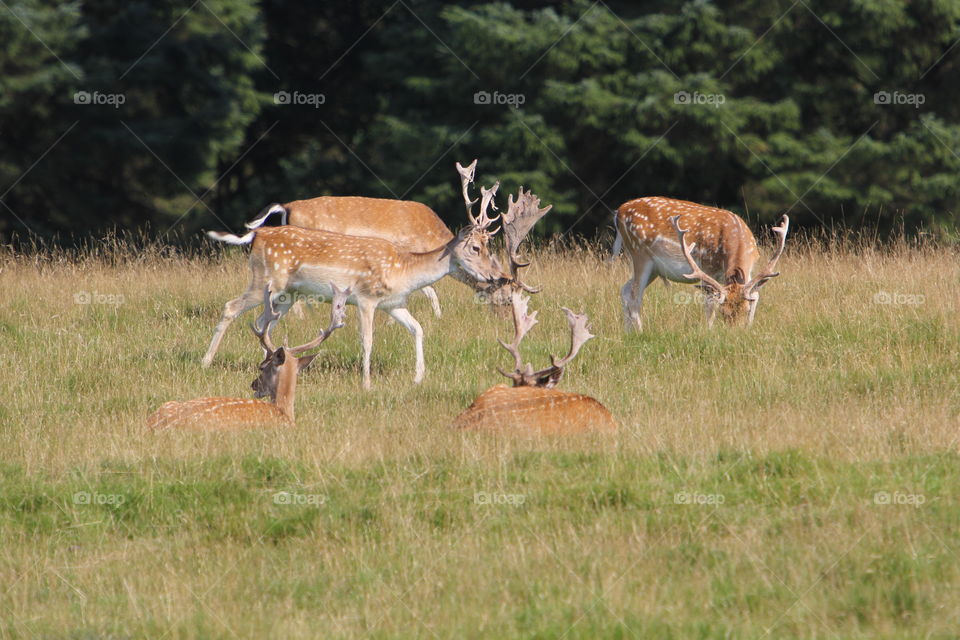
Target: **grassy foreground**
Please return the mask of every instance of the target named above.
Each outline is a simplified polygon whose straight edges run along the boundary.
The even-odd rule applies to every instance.
[[[570,368],[560,388],[592,394],[609,407],[623,427],[615,439],[529,440],[454,433],[446,425],[482,390],[501,380],[494,367],[510,362],[495,340],[511,332],[509,321],[475,304],[470,290],[450,280],[438,284],[445,317],[435,320],[421,295],[410,306],[426,332],[427,380],[414,387],[412,341],[406,332],[379,319],[374,347],[374,392],[361,392],[356,318],[331,338],[298,389],[298,425],[291,430],[228,434],[145,433],[143,418],[165,400],[211,395],[246,395],[260,354],[243,317],[231,329],[211,370],[198,366],[223,303],[247,286],[245,255],[238,251],[203,260],[121,249],[79,259],[2,255],[0,322],[0,638],[452,637],[635,638],[957,638],[960,627],[960,455],[960,306],[957,252],[901,246],[878,250],[804,247],[797,242],[780,263],[782,276],[765,287],[754,328],[706,330],[690,287],[651,285],[644,309],[645,333],[626,336],[621,329],[619,290],[629,271],[625,259],[610,265],[588,250],[543,251],[527,278],[545,289],[530,302],[542,321],[527,338],[526,355],[537,363],[568,345],[560,304],[588,312],[596,335]],[[285,319],[276,335],[305,340],[327,321],[327,308]]]

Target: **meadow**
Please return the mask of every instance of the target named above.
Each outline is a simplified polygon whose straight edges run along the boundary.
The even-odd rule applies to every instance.
[[[373,354],[373,391],[362,392],[355,309],[299,382],[296,427],[243,433],[147,433],[143,420],[163,401],[210,395],[247,396],[261,352],[247,327],[253,312],[233,324],[211,369],[199,366],[223,304],[247,286],[245,251],[209,248],[197,253],[119,242],[77,252],[0,253],[0,381],[0,638],[480,638],[960,638],[960,455],[960,265],[956,248],[900,241],[881,246],[862,240],[791,240],[778,269],[784,274],[766,286],[751,329],[705,326],[692,286],[652,284],[645,300],[643,334],[623,334],[619,296],[629,265],[589,246],[542,247],[526,279],[544,290],[530,301],[542,321],[524,341],[525,355],[537,365],[569,345],[561,305],[589,313],[595,335],[569,368],[559,388],[594,395],[621,423],[616,437],[537,439],[455,432],[448,425],[481,391],[502,380],[495,367],[511,363],[495,339],[512,335],[510,320],[477,303],[471,290],[447,278],[437,284],[444,318],[435,319],[424,296],[411,298],[411,310],[424,326],[427,378],[415,387],[411,336],[379,314]],[[274,335],[304,342],[329,319],[325,306],[284,320]]]

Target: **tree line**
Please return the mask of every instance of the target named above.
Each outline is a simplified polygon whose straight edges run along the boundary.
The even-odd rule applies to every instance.
[[[428,203],[453,227],[463,218],[453,163],[480,158],[480,181],[501,180],[503,194],[524,184],[555,207],[544,230],[591,235],[608,226],[611,209],[634,196],[665,195],[733,209],[756,223],[768,223],[788,211],[797,227],[872,227],[949,235],[957,230],[960,197],[960,0],[748,1],[441,2],[428,0],[294,2],[287,0],[186,0],[57,2],[52,0],[21,0],[0,9],[0,240],[33,235],[67,241],[116,229],[146,228],[164,238],[182,238],[206,228],[237,229],[267,203],[329,194],[411,199]]]

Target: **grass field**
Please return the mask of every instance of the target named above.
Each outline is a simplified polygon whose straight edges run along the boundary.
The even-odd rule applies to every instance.
[[[527,278],[545,289],[530,302],[542,320],[526,340],[527,355],[538,363],[568,345],[561,304],[589,313],[595,334],[560,383],[562,389],[592,394],[610,408],[622,427],[611,439],[533,440],[453,432],[447,425],[478,393],[501,380],[494,367],[510,362],[495,340],[511,332],[509,321],[474,303],[472,291],[449,279],[437,285],[445,317],[434,319],[422,295],[410,301],[426,332],[427,379],[414,387],[412,339],[399,326],[377,321],[373,392],[361,392],[355,310],[300,381],[295,429],[237,434],[146,433],[144,417],[164,401],[208,395],[247,395],[260,353],[243,317],[231,329],[212,369],[198,366],[223,303],[246,286],[245,255],[239,250],[202,259],[117,247],[83,256],[2,254],[0,452],[0,638],[143,638],[485,637],[498,638],[960,638],[960,455],[960,264],[956,250],[898,244],[882,249],[792,243],[780,264],[782,276],[765,287],[753,329],[705,328],[690,287],[651,285],[644,308],[645,333],[623,335],[618,294],[629,269],[587,249],[543,250]],[[306,340],[329,318],[326,307],[283,322],[275,335]]]

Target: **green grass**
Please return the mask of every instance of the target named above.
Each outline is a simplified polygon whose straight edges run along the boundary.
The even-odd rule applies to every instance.
[[[499,381],[494,368],[510,360],[495,340],[512,332],[508,320],[474,304],[470,291],[455,282],[439,283],[444,318],[434,319],[422,295],[410,301],[426,332],[427,379],[414,387],[412,341],[402,328],[378,321],[374,347],[374,391],[361,391],[356,317],[329,340],[299,387],[296,428],[236,434],[146,433],[144,417],[164,401],[208,395],[248,395],[259,353],[244,316],[231,329],[211,370],[198,367],[222,304],[245,286],[246,269],[241,251],[203,261],[169,255],[1,256],[0,363],[0,637],[103,638],[351,637],[646,638],[957,638],[960,627],[960,509],[954,491],[960,484],[960,330],[956,252],[899,247],[824,251],[798,245],[783,258],[781,278],[766,286],[753,329],[704,328],[700,310],[657,282],[647,293],[644,334],[622,334],[618,291],[628,275],[625,263],[608,265],[590,251],[544,251],[527,278],[545,289],[530,302],[542,321],[528,336],[524,354],[539,363],[568,345],[560,304],[590,313],[595,334],[565,375],[560,388],[592,394],[610,408],[622,426],[616,438],[530,439],[455,433],[447,425],[480,392]],[[277,335],[306,340],[327,318],[325,309],[285,319]],[[878,291],[923,296],[922,304],[877,304]],[[123,302],[77,304],[74,295],[85,291]]]

